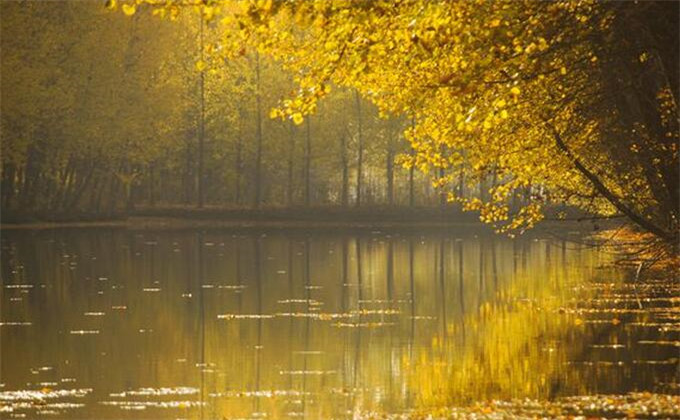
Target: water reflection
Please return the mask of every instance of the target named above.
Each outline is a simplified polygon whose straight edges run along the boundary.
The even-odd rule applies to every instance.
[[[676,380],[678,329],[649,328],[677,315],[673,292],[648,295],[660,303],[657,312],[635,312],[618,290],[629,290],[617,270],[599,268],[612,257],[597,250],[545,239],[513,240],[471,233],[420,235],[378,232],[354,235],[205,231],[132,232],[71,230],[30,233],[2,232],[2,355],[0,399],[9,415],[29,413],[105,418],[121,417],[127,410],[135,418],[336,418],[367,410],[401,411],[407,407],[459,403],[480,399],[522,397],[547,398],[560,395],[657,389]]]

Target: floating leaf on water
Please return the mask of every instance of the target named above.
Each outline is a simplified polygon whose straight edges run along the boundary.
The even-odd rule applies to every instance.
[[[338,372],[335,370],[283,370],[279,371],[279,375],[312,375],[317,376],[324,375],[335,374]]]
[[[260,390],[258,391],[233,391],[210,393],[209,396],[213,398],[251,398],[255,397],[262,398],[287,397],[301,397],[311,395],[311,393],[294,390]]]
[[[138,388],[140,389],[126,391],[119,393],[113,393],[109,394],[110,397],[123,398],[130,396],[157,396],[180,395],[193,395],[198,394],[199,390],[198,388],[182,386],[175,387],[146,388]]]
[[[267,319],[274,318],[274,315],[268,315],[248,314],[221,314],[216,316],[219,319],[229,320],[252,319]]]
[[[26,390],[4,391],[0,392],[0,401],[39,401],[45,399],[52,399],[68,397],[79,398],[84,397],[93,391],[90,387],[85,389],[71,389],[67,390],[63,389],[59,390]]]
[[[671,341],[659,340],[655,341],[649,340],[640,340],[639,339],[638,344],[648,345],[669,346],[680,347],[680,341]]]
[[[605,349],[609,348],[614,349],[618,349],[625,348],[625,346],[621,344],[593,344],[588,347],[594,348]]]

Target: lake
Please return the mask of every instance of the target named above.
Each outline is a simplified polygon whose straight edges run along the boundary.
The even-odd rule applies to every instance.
[[[635,285],[627,272],[611,266],[616,255],[586,244],[579,235],[533,236],[512,239],[471,228],[424,232],[370,230],[341,233],[330,231],[134,230],[106,228],[2,231],[2,250],[0,403],[3,417],[228,419],[235,418],[352,418],[355,413],[373,411],[399,413],[408,409],[472,403],[477,400],[523,398],[549,399],[561,396],[638,391],[677,392],[679,330],[677,289],[660,284]]]

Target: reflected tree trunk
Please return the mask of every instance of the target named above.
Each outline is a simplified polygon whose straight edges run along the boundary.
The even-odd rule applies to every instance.
[[[440,281],[440,293],[442,317],[442,337],[444,343],[447,338],[447,326],[446,299],[445,276],[445,262],[444,258],[445,252],[445,241],[442,237],[439,244],[439,266],[438,273]]]
[[[349,256],[349,242],[347,237],[343,235],[342,244],[342,271],[341,275],[342,281],[342,312],[345,313],[349,310],[348,294],[349,284],[348,274]]]
[[[462,240],[458,242],[458,269],[459,291],[459,301],[461,310],[463,342],[463,345],[465,342],[465,317],[466,313],[465,304],[464,277],[464,261],[463,244]]]
[[[257,393],[254,400],[254,408],[255,412],[260,412],[260,397],[259,393],[260,389],[261,373],[262,343],[262,317],[263,313],[262,296],[263,292],[261,270],[262,263],[261,248],[261,241],[259,235],[255,239],[255,264],[254,268],[255,272],[255,277],[257,296],[257,315],[259,316],[257,320],[257,344],[255,348],[255,389]]]
[[[415,337],[416,303],[415,274],[414,259],[414,241],[411,236],[409,239],[409,276],[411,308],[411,330],[409,348],[409,352],[411,361],[413,357],[413,349]]]
[[[387,245],[387,264],[386,271],[387,275],[386,278],[387,298],[389,302],[390,307],[396,304],[393,302],[394,296],[394,256],[393,258],[394,251],[393,247],[394,247],[392,239],[390,238]]]

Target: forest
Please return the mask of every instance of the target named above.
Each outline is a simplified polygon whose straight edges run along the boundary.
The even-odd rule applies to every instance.
[[[545,208],[566,206],[603,217],[621,217],[668,243],[676,242],[678,231],[677,19],[676,2],[624,3],[571,2],[548,4],[529,2],[465,2],[449,7],[446,2],[322,2],[116,1],[106,2],[3,2],[3,80],[2,107],[2,207],[5,214],[85,211],[108,214],[144,206],[223,206],[231,208],[386,205],[413,206],[449,205],[474,212],[500,232],[522,231],[543,218]]]
[[[394,160],[410,150],[402,132],[409,124],[404,118],[380,118],[377,108],[353,89],[338,89],[320,104],[318,113],[301,124],[269,117],[278,100],[296,90],[293,77],[274,60],[255,51],[244,52],[238,59],[208,65],[208,55],[215,52],[221,33],[213,22],[204,22],[199,14],[182,15],[172,22],[141,13],[129,17],[109,12],[103,5],[86,2],[30,2],[23,5],[4,3],[3,82],[13,88],[3,90],[3,211],[54,212],[85,211],[108,214],[134,209],[136,205],[228,206],[246,208],[295,206],[434,205],[441,201],[426,176],[404,168]]]

